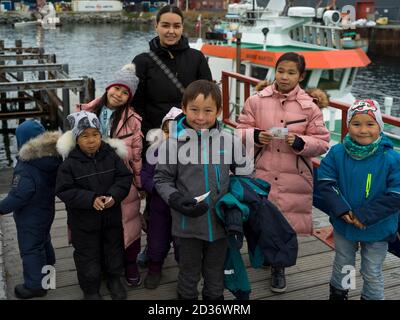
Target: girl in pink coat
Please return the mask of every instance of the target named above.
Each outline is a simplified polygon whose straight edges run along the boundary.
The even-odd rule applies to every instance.
[[[323,154],[328,150],[329,132],[325,126],[322,113],[313,100],[298,84],[305,78],[305,61],[303,56],[290,52],[281,56],[276,63],[275,81],[269,86],[247,99],[244,109],[238,119],[239,128],[252,128],[256,150],[255,167],[256,177],[268,181],[271,185],[270,200],[278,206],[297,233],[301,235],[312,235],[312,227],[313,172],[311,158]],[[271,267],[271,291],[281,293],[286,291],[286,284],[284,268]]]
[[[134,175],[130,191],[128,195],[121,204],[124,233],[125,253],[125,275],[128,286],[139,286],[141,281],[136,259],[140,249],[141,224],[140,209],[140,200],[144,194],[141,187],[140,173],[142,165],[141,155],[142,147],[141,117],[130,107],[130,103],[138,85],[139,81],[135,73],[135,66],[132,64],[128,64],[115,74],[113,80],[107,84],[106,91],[102,97],[94,100],[87,104],[77,105],[77,111],[84,110],[96,113],[101,123],[102,136],[120,139],[126,146],[128,150],[128,155],[124,160],[125,164]]]

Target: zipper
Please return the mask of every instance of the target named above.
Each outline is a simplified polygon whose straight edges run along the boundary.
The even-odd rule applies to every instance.
[[[370,191],[372,178],[372,174],[370,173],[368,173],[366,182],[365,191],[365,199],[367,199],[369,195]]]
[[[285,122],[285,127],[287,127],[289,125],[299,123],[306,122],[307,119],[305,117],[304,119],[300,119],[291,121]]]
[[[219,195],[220,191],[220,179],[221,181],[220,174],[220,170],[218,165],[214,165],[216,180],[217,192]]]

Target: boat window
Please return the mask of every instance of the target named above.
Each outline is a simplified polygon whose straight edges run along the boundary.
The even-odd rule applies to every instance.
[[[323,71],[319,82],[318,85],[319,88],[324,90],[339,89],[340,89],[340,85],[344,74],[345,69],[328,69]]]
[[[268,68],[262,67],[252,66],[251,69],[251,74],[250,76],[255,78],[260,79],[262,80],[266,78],[268,72]]]

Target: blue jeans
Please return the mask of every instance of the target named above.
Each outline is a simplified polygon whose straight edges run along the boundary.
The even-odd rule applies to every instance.
[[[386,256],[388,245],[387,241],[380,241],[378,242],[360,242],[361,252],[361,266],[360,270],[363,280],[363,286],[361,294],[362,298],[369,300],[384,300],[384,282],[382,270],[384,260]],[[333,266],[332,276],[330,282],[335,288],[344,290],[342,283],[343,278],[349,273],[341,271],[344,266],[355,266],[355,255],[358,250],[358,242],[348,240],[340,234],[334,231],[335,248],[335,256]]]

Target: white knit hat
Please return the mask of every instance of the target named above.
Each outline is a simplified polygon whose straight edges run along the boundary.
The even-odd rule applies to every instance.
[[[161,127],[162,128],[165,122],[169,120],[174,120],[178,115],[182,113],[182,110],[180,108],[172,107],[169,111],[164,117],[162,120]]]
[[[347,126],[349,126],[349,124],[354,115],[359,114],[367,114],[373,118],[378,124],[382,133],[384,126],[384,124],[382,119],[382,115],[380,110],[380,106],[378,102],[374,100],[370,99],[366,99],[364,100],[357,100],[352,104],[348,110],[347,117]]]
[[[128,64],[124,66],[123,65],[122,69],[117,72],[113,75],[112,81],[108,82],[106,86],[106,90],[107,90],[113,86],[115,86],[119,85],[124,87],[128,90],[130,94],[129,99],[133,97],[135,93],[139,83],[139,79],[136,75],[136,69],[134,64]]]

